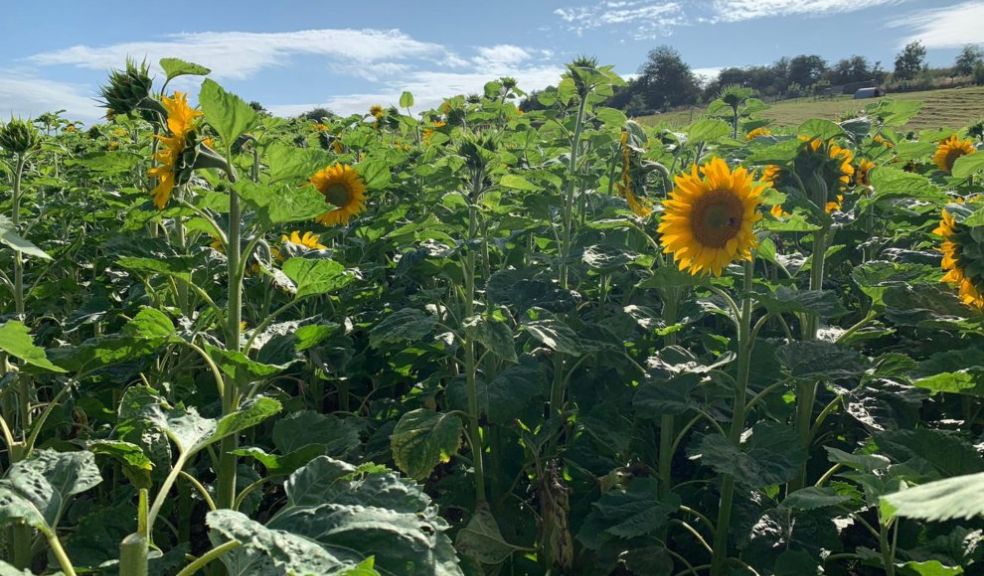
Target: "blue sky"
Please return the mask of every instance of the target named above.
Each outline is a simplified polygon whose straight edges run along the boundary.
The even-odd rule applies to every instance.
[[[175,56],[211,67],[215,79],[248,100],[258,100],[275,113],[291,116],[321,104],[341,113],[365,110],[371,103],[392,104],[404,88],[413,91],[420,106],[434,105],[447,95],[479,91],[485,81],[504,75],[515,76],[527,90],[555,83],[565,62],[578,55],[593,55],[623,75],[635,73],[650,48],[663,44],[674,46],[697,72],[708,75],[721,67],[763,64],[801,53],[819,54],[831,62],[858,53],[891,68],[895,53],[908,41],[920,38],[927,46],[932,64],[949,65],[963,44],[984,44],[984,0],[496,0],[379,0],[375,1],[283,0],[172,0],[154,3],[141,0],[7,0],[0,26],[0,116],[35,114],[64,107],[70,117],[91,121],[100,115],[96,96],[110,69],[121,66],[128,55],[153,62],[164,56]],[[175,87],[195,93],[198,81],[184,80]]]

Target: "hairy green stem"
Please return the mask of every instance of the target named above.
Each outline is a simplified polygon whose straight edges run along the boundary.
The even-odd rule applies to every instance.
[[[242,297],[243,274],[240,261],[241,239],[241,207],[237,192],[230,190],[229,224],[227,232],[228,296],[226,316],[226,350],[238,352],[241,348]],[[216,504],[218,508],[233,508],[236,498],[237,457],[232,452],[238,448],[238,435],[232,434],[221,440],[216,483]],[[238,385],[235,379],[230,377],[224,386],[222,401],[222,414],[227,415],[235,411],[240,403]],[[234,183],[236,178],[230,164],[227,174],[230,181]],[[227,149],[227,158],[231,164],[231,149]]]
[[[179,572],[176,576],[192,576],[211,562],[219,558],[228,552],[242,545],[239,541],[232,540],[215,547],[205,554],[195,560]]]
[[[562,289],[568,289],[568,264],[573,236],[572,232],[575,196],[577,185],[577,160],[587,99],[587,95],[583,95],[578,107],[569,162],[568,176],[569,180],[563,206],[563,218],[564,224],[563,235],[561,239],[561,260],[559,266],[559,281]]]
[[[728,439],[736,446],[740,445],[741,435],[744,430],[746,414],[746,399],[750,368],[750,360],[752,347],[751,332],[752,293],[754,269],[754,261],[750,259],[744,265],[744,280],[738,336],[738,357],[737,374],[731,426]],[[729,532],[735,489],[735,478],[731,475],[725,475],[722,482],[719,511],[715,527],[711,572],[711,576],[724,576],[728,559]]]
[[[464,364],[468,402],[468,418],[470,441],[473,453],[472,458],[475,471],[475,486],[476,506],[482,506],[486,501],[486,494],[484,462],[477,383],[477,368],[474,337],[466,330],[464,341]],[[464,298],[464,319],[470,319],[474,313],[476,263],[474,241],[478,231],[477,214],[477,206],[482,184],[482,170],[480,169],[473,175],[469,209],[468,244],[465,259],[464,279],[465,283]]]

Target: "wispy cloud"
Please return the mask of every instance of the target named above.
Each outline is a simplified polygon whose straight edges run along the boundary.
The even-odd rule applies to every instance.
[[[852,12],[890,4],[896,4],[908,0],[713,0],[712,9],[712,19],[716,21],[733,22],[763,18],[799,15],[825,15]]]
[[[474,47],[469,54],[461,54],[441,44],[418,40],[398,30],[321,29],[279,33],[209,32],[168,35],[161,41],[121,43],[101,46],[79,45],[33,55],[25,60],[39,69],[66,66],[101,72],[118,67],[128,58],[146,59],[150,64],[165,56],[181,58],[210,67],[213,77],[239,80],[261,77],[265,70],[292,66],[291,56],[321,56],[326,70],[362,80],[364,85],[349,92],[300,103],[268,103],[269,110],[280,115],[294,115],[317,106],[326,106],[339,113],[363,111],[372,103],[394,104],[403,90],[414,92],[419,108],[438,104],[443,98],[456,93],[478,93],[487,81],[503,76],[514,76],[524,89],[538,89],[557,82],[563,69],[554,62],[551,51],[507,44]],[[30,94],[35,94],[31,109],[69,108],[73,115],[82,112],[80,87],[62,91],[64,98],[59,98],[57,83],[42,83]],[[198,79],[180,79],[173,86],[195,91]],[[9,109],[20,111],[28,109],[25,100],[7,99]],[[8,81],[9,89],[0,84],[0,89],[13,94],[18,90]],[[93,117],[99,112],[92,101],[88,112],[88,117]]]
[[[900,40],[900,46],[912,41],[919,40],[928,48],[949,48],[958,47],[968,44],[984,44],[984,29],[981,25],[984,20],[984,1],[972,0],[953,6],[923,10],[907,14],[889,23],[891,27],[912,29],[912,33]]]
[[[418,41],[398,30],[319,29],[277,33],[225,32],[206,32],[168,35],[162,41],[122,43],[104,46],[79,45],[37,54],[27,59],[31,63],[42,66],[66,65],[103,71],[117,67],[129,57],[155,62],[163,56],[176,57],[202,64],[212,69],[214,76],[218,78],[244,79],[254,75],[263,69],[287,64],[293,55],[320,55],[331,59],[336,66],[362,70],[368,64],[423,58],[445,59],[448,51],[439,44]]]
[[[99,106],[91,89],[87,86],[49,80],[16,72],[0,70],[0,118],[12,116],[33,117],[42,113],[65,109],[68,117],[89,121],[93,121],[101,117],[104,112]]]
[[[595,28],[610,27],[625,31],[637,40],[671,34],[673,27],[698,23],[737,22],[763,18],[793,16],[816,16],[852,12],[878,6],[901,3],[909,0],[689,0],[685,1],[655,0],[603,0],[589,4],[556,9],[553,13],[562,20],[567,28],[579,34]]]
[[[616,26],[627,26],[635,38],[651,37],[668,33],[672,27],[685,23],[686,15],[680,3],[674,2],[647,0],[611,0],[590,5],[555,9],[554,14],[560,17],[568,28],[580,34],[587,30],[603,27]]]

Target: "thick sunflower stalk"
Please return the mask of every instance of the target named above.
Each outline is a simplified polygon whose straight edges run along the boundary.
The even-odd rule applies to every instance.
[[[753,336],[751,329],[752,293],[754,274],[752,250],[757,243],[753,225],[762,218],[759,209],[760,196],[767,186],[744,168],[731,169],[722,159],[714,158],[702,166],[693,165],[690,172],[676,177],[674,190],[663,203],[664,211],[658,228],[664,253],[672,254],[679,268],[697,276],[713,275],[720,276],[727,265],[736,260],[744,261],[743,287],[740,307],[724,292],[719,293],[730,304],[738,325],[737,344],[737,363],[731,425],[727,439],[739,449],[745,425],[748,387]],[[735,490],[735,478],[726,474],[722,480],[719,509],[713,541],[712,576],[723,576],[727,567],[729,534]]]

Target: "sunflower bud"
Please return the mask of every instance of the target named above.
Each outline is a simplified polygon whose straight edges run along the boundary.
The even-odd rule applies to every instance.
[[[33,124],[27,121],[16,119],[12,119],[7,124],[0,127],[0,147],[12,152],[22,155],[40,148],[41,138],[40,134]]]
[[[111,72],[108,85],[101,88],[101,95],[105,101],[104,105],[108,110],[108,115],[128,115],[133,112],[152,99],[150,98],[152,83],[146,63],[142,63],[138,66],[135,62],[128,60],[125,69]]]

